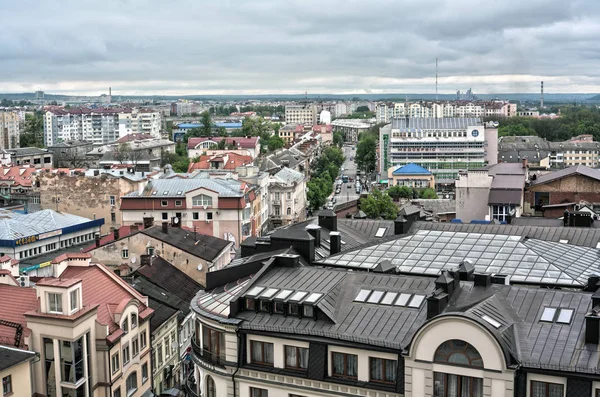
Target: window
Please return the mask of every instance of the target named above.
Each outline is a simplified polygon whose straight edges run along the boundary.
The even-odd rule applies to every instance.
[[[70,308],[71,312],[73,312],[77,310],[79,305],[78,303],[79,299],[79,289],[77,289],[70,292]]]
[[[128,322],[127,318],[126,317],[123,321],[121,328],[124,332],[128,332],[129,331]]]
[[[13,391],[12,384],[12,380],[11,375],[9,375],[7,376],[2,378],[3,394],[5,396],[12,393]]]
[[[192,214],[193,220],[199,220],[199,213],[197,212],[193,212]]]
[[[84,336],[74,341],[59,341],[60,351],[60,356],[61,358],[60,363],[61,381],[74,384],[76,383],[85,377],[84,370],[84,363],[83,344]]]
[[[285,346],[285,367],[293,369],[307,369],[308,365],[308,359],[309,349],[305,348],[298,347],[292,346]]]
[[[441,373],[436,372],[434,375],[434,397],[483,397],[483,379],[457,375]]]
[[[111,363],[112,373],[115,374],[119,369],[120,362],[119,361],[119,354],[118,352],[111,356]]]
[[[122,257],[123,259],[127,259],[129,257],[129,253],[128,249],[122,249]]]
[[[209,220],[213,220],[213,213],[211,212],[207,212],[206,215],[206,219]]]
[[[131,396],[133,394],[137,391],[137,372],[133,372],[128,376],[126,380],[126,384],[127,396]]]
[[[276,201],[280,201],[280,194],[281,193],[277,192],[275,193],[274,194],[274,200]]]
[[[492,208],[492,218],[500,221],[503,222],[507,221],[507,218],[514,206],[510,205],[493,205]]]
[[[148,379],[148,364],[146,363],[145,362],[142,366],[141,370],[142,374],[142,384],[144,384]]]
[[[162,344],[159,344],[156,349],[157,354],[158,366],[161,366],[163,363],[163,353]]]
[[[147,247],[147,254],[151,256],[153,256],[155,251],[154,247]]]
[[[211,376],[207,376],[206,383],[206,389],[207,397],[216,397],[216,386],[212,377]]]
[[[63,313],[62,308],[62,294],[56,293],[49,293],[47,294],[48,302],[48,311],[51,313],[56,313],[61,314]]]
[[[110,205],[113,206],[115,206],[116,201],[115,196],[111,195],[112,196],[109,196]]]
[[[394,383],[396,382],[397,362],[396,360],[391,360],[379,358],[370,357],[370,381],[375,382]]]
[[[268,390],[264,389],[257,388],[253,387],[250,387],[250,397],[268,397]]]
[[[141,333],[140,334],[139,336],[141,348],[143,349],[145,348],[147,344],[147,340],[146,331],[145,331]]]
[[[482,358],[476,349],[471,345],[461,340],[450,340],[441,344],[437,349],[434,356],[434,361],[438,363],[463,365],[472,367],[483,368],[483,362]]]
[[[121,397],[121,391],[120,387],[119,387],[115,389],[113,393],[113,397]]]
[[[255,341],[251,341],[251,362],[256,364],[267,365],[272,366],[274,362],[273,345],[272,343],[263,342]]]
[[[161,214],[162,220],[168,220],[168,213],[164,212]]]
[[[171,336],[171,352],[174,354],[177,348],[177,342],[176,335],[176,331],[172,331]]]
[[[308,317],[312,318],[314,315],[314,310],[313,306],[307,305],[303,305],[303,317]]]
[[[139,354],[139,340],[137,339],[133,339],[132,342],[132,356],[135,357]]]
[[[299,305],[295,304],[289,304],[288,307],[289,313],[290,315],[294,315],[298,316],[299,314]]]
[[[284,314],[284,303],[282,302],[274,302],[274,313]]]
[[[246,310],[254,311],[256,307],[255,304],[255,300],[252,298],[246,298],[245,300],[245,304]]]
[[[358,356],[356,355],[342,353],[332,352],[332,376],[336,377],[340,377],[353,379],[357,379],[357,368]]]
[[[225,341],[223,333],[205,326],[202,326],[203,338],[203,349],[208,353],[207,357],[217,360],[224,359],[225,347]]]
[[[182,201],[180,200],[176,200],[175,202],[175,206],[177,207],[181,207],[182,205]]]
[[[168,206],[168,200],[161,200],[161,206],[164,207]]]
[[[202,194],[197,196],[193,197],[192,202],[193,206],[212,206],[212,197]]]
[[[122,352],[123,356],[123,365],[125,366],[130,360],[130,348],[128,344],[127,346],[123,348]]]
[[[291,207],[287,207],[286,213],[288,214],[286,215],[291,215]]]
[[[560,384],[551,383],[538,381],[531,381],[530,397],[563,397],[563,391],[564,385]]]
[[[131,321],[131,329],[133,329],[137,327],[138,323],[138,318],[136,313],[131,313],[130,317]]]
[[[111,221],[112,223],[116,223],[116,215],[115,213],[111,213]]]
[[[270,312],[270,306],[269,302],[264,300],[260,300],[259,303],[259,311],[264,312]]]

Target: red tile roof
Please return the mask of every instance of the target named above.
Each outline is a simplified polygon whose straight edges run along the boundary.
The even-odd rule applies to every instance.
[[[39,286],[46,286],[57,287],[68,288],[76,284],[81,281],[81,280],[74,278],[65,279],[63,278],[45,278],[37,282],[38,287]]]
[[[0,168],[0,186],[15,186],[32,187],[32,175],[38,171],[38,170],[32,167],[18,166],[12,166],[8,167],[4,167]]]
[[[331,125],[317,125],[313,126],[313,132],[321,133],[325,132],[326,133],[331,133],[332,131],[333,126]]]
[[[238,145],[243,148],[255,148],[260,137],[226,137],[228,138],[220,137],[193,137],[188,139],[188,149],[194,149],[201,143],[205,141],[212,141],[218,143],[225,139],[227,145],[232,144]]]
[[[79,252],[68,252],[60,255],[56,257],[52,260],[52,264],[57,264],[66,260],[71,259],[87,259],[91,258],[91,255],[87,253]]]
[[[253,163],[252,157],[248,156],[240,155],[236,153],[231,153],[226,153],[214,155],[202,155],[197,163],[191,163],[188,168],[188,173],[196,170],[211,169],[211,162],[224,162],[225,164],[219,169],[231,170],[235,170],[235,168]]]
[[[29,336],[30,331],[26,326],[26,320],[23,313],[37,309],[38,305],[38,300],[36,294],[36,290],[32,288],[27,288],[5,285],[0,285],[0,319],[11,322],[21,324],[24,329],[23,336]],[[15,328],[7,326],[0,325],[0,344],[5,345],[10,345],[14,346]],[[23,338],[20,342],[20,347],[24,346]]]

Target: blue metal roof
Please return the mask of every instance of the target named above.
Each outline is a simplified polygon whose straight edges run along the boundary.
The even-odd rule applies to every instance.
[[[413,163],[410,163],[400,167],[393,171],[393,175],[408,175],[406,174],[415,175],[431,175],[431,172],[424,168],[418,165]]]
[[[222,122],[217,122],[213,125],[218,128],[221,127],[232,129],[239,129],[242,127],[242,123]],[[198,128],[204,125],[201,123],[180,123],[182,124],[178,124],[177,128],[180,129],[189,129]]]

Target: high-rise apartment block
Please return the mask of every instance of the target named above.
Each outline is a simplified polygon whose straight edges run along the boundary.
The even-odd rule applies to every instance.
[[[307,103],[305,104],[301,104],[287,105],[285,108],[285,119],[286,123],[293,123],[305,125],[313,125],[317,124],[318,116],[317,105],[313,103]]]
[[[0,109],[0,149],[10,149],[19,147],[19,143],[21,119],[18,112],[8,110],[4,110]]]
[[[74,109],[54,108],[46,111],[44,118],[44,136],[46,146],[51,146],[63,141],[70,141],[77,140],[95,143],[106,143],[115,141],[129,134],[136,133],[143,133],[159,138],[161,133],[162,117],[161,113],[152,110],[123,108],[119,109],[96,109],[78,108]]]
[[[517,115],[517,106],[507,101],[456,101],[452,102],[422,102],[382,103],[378,104],[376,110],[377,123],[383,123],[390,122],[392,118],[397,117],[424,118],[441,118],[460,117],[464,118],[473,117],[513,117]]]

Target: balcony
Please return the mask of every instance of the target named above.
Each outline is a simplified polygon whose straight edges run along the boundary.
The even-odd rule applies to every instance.
[[[223,353],[215,353],[203,348],[197,344],[195,336],[191,339],[192,348],[196,357],[202,361],[213,365],[218,366],[224,367],[226,365],[225,354]]]
[[[187,396],[196,397],[198,397],[197,389],[197,385],[192,372],[189,377],[187,379],[185,383],[185,389]]]

